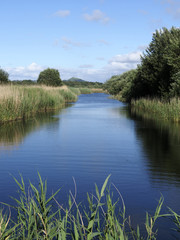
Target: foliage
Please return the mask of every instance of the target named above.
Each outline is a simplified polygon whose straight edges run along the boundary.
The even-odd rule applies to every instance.
[[[153,36],[152,40],[145,52],[141,58],[141,65],[139,65],[137,69],[138,73],[133,85],[134,89],[134,93],[132,97],[136,98],[144,96],[154,96],[163,97],[170,93],[171,85],[174,81],[173,75],[179,71],[180,67],[180,29],[172,27],[170,30],[164,28],[158,31],[157,29]]]
[[[66,85],[70,87],[83,88],[101,88],[103,87],[103,83],[97,82],[91,82],[80,80],[82,81],[77,81],[73,80],[75,81],[68,80],[64,80],[62,81],[64,85]]]
[[[0,68],[0,84],[4,84],[8,83],[9,74],[7,72]]]
[[[9,85],[5,86],[0,86],[0,123],[8,121],[27,118],[40,111],[46,111],[50,109],[55,109],[63,107],[68,102],[75,102],[77,99],[77,95],[73,92],[67,88],[60,87],[56,87],[24,86],[14,86]]]
[[[81,94],[91,94],[92,92],[92,90],[88,88],[81,88],[79,89]]]
[[[124,101],[129,101],[131,95],[132,89],[132,81],[133,83],[135,76],[136,78],[137,70],[131,70],[119,75],[111,77],[112,78],[107,81],[106,81],[104,85],[104,89],[108,91],[111,94],[117,96],[115,95],[119,95],[118,98],[119,100]]]
[[[157,30],[153,35],[152,40],[147,48],[141,57],[141,62],[138,66],[136,70],[132,70],[122,74],[118,76],[114,76],[104,84],[105,89],[111,94],[115,95],[118,99],[124,101],[129,102],[133,99],[137,99],[143,97],[158,97],[164,100],[169,100],[170,97],[176,96],[180,96],[180,55],[180,29],[172,27],[169,31],[167,28],[162,28],[161,30]]]
[[[48,68],[44,70],[45,71],[40,72],[39,76],[37,80],[38,85],[39,84],[43,84],[49,86],[61,86],[62,84],[62,80],[61,82],[59,71],[55,69],[52,69]]]
[[[180,71],[178,72],[175,74],[174,74],[172,78],[173,82],[172,84],[171,82],[170,96],[172,97],[176,97],[180,96]]]
[[[30,182],[30,186],[26,188],[22,175],[19,182],[16,178],[14,178],[19,188],[19,198],[13,198],[15,201],[15,206],[10,206],[15,209],[16,213],[15,218],[13,219],[0,211],[0,233],[1,239],[18,240],[26,239],[30,240],[37,239],[51,240],[80,239],[85,240],[97,239],[101,240],[106,239],[115,239],[126,240],[130,239],[139,240],[153,240],[157,239],[158,231],[155,227],[157,220],[162,217],[167,217],[171,216],[179,232],[180,227],[180,216],[172,210],[167,214],[160,214],[163,203],[163,198],[161,197],[156,208],[155,212],[152,216],[146,212],[145,231],[141,230],[141,226],[137,225],[136,229],[132,227],[130,219],[126,217],[126,208],[122,196],[114,184],[112,184],[119,195],[119,199],[114,202],[110,188],[107,188],[110,175],[108,176],[100,189],[95,184],[95,191],[96,195],[91,194],[87,194],[88,208],[76,202],[77,188],[74,180],[75,190],[74,196],[70,190],[69,203],[66,209],[56,199],[56,195],[59,193],[60,189],[48,197],[47,194],[47,181],[43,181],[39,173],[39,187],[37,187]],[[121,199],[122,207],[118,210],[118,205]],[[57,204],[57,209],[53,204],[53,202]]]
[[[30,80],[23,80],[19,81],[21,80],[16,80],[10,81],[11,84],[16,85],[36,85],[37,83],[38,82],[28,79]]]
[[[158,119],[156,118],[163,120],[169,120],[175,122],[179,122],[180,120],[180,99],[171,98],[168,103],[155,98],[154,99],[140,98],[142,99],[132,100],[131,103],[131,109],[136,112],[143,112],[141,113],[147,112],[149,116],[149,118],[153,118]]]

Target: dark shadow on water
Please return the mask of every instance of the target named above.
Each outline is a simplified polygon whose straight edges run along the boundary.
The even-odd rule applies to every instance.
[[[143,151],[145,155],[147,169],[150,174],[150,178],[155,182],[157,181],[165,184],[167,183],[180,184],[180,124],[167,121],[162,121],[158,119],[151,119],[151,114],[145,113],[128,108],[130,107],[125,107],[120,109],[120,114],[125,116],[129,119],[134,121],[136,135],[142,146]]]
[[[56,127],[56,123],[57,124],[59,125],[60,121],[59,120],[59,116],[57,117],[55,116],[60,114],[61,113],[63,109],[59,110],[51,110],[47,112],[43,113],[38,113],[34,116],[31,118],[24,120],[14,121],[5,123],[1,125],[0,126],[0,148],[7,149],[12,148],[10,147],[16,146],[22,143],[25,137],[29,135],[30,133],[39,129],[46,125],[54,127]],[[65,108],[70,107],[74,104],[69,104]]]

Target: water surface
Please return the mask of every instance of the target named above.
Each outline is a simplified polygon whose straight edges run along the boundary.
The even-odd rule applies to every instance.
[[[38,170],[43,178],[48,180],[49,193],[62,187],[58,199],[61,203],[67,200],[68,191],[74,189],[72,177],[75,178],[78,190],[78,201],[84,201],[87,192],[94,192],[94,182],[100,187],[107,176],[111,174],[110,181],[114,183],[121,193],[124,199],[127,210],[127,215],[132,215],[132,222],[142,224],[145,218],[145,211],[154,212],[161,194],[165,197],[163,212],[167,211],[166,205],[177,211],[179,210],[180,190],[180,129],[179,125],[161,123],[150,120],[130,111],[127,106],[120,102],[109,98],[107,94],[95,94],[81,95],[76,103],[60,111],[49,113],[39,115],[25,122],[17,122],[1,125],[0,128],[0,201],[13,203],[9,196],[15,196],[17,191],[17,187],[11,175],[19,178],[20,172],[28,185],[29,178],[34,183],[38,182],[37,172]],[[166,240],[175,239],[173,232],[169,230],[172,224],[159,221],[159,239]]]

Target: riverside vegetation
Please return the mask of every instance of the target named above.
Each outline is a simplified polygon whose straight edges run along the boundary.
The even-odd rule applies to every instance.
[[[70,191],[68,206],[64,208],[56,199],[56,195],[59,193],[60,189],[59,189],[49,197],[47,197],[47,181],[43,181],[39,173],[39,188],[31,183],[28,189],[26,188],[22,175],[20,181],[14,178],[19,188],[19,198],[13,198],[15,202],[14,207],[4,203],[5,206],[9,206],[9,213],[4,211],[2,208],[0,211],[0,239],[3,240],[7,239],[12,240],[24,240],[43,239],[47,240],[84,239],[108,239],[126,240],[131,239],[142,240],[144,239],[149,240],[158,239],[158,231],[155,227],[157,220],[162,217],[167,218],[171,217],[174,222],[176,227],[176,231],[180,231],[180,216],[172,210],[168,208],[168,213],[164,214],[160,214],[163,202],[163,197],[160,198],[157,207],[153,216],[146,212],[145,231],[141,231],[141,226],[137,225],[136,228],[132,227],[130,219],[126,217],[126,208],[122,196],[114,184],[111,184],[118,193],[119,199],[115,201],[109,187],[107,187],[110,175],[106,179],[100,190],[98,188],[95,184],[95,194],[87,194],[88,207],[84,207],[83,205],[76,202],[77,188],[74,180],[75,191],[74,194]],[[14,217],[11,217],[11,212],[14,208],[15,212]],[[55,203],[57,207],[54,206]]]
[[[89,94],[95,92],[101,92],[101,89],[78,88],[68,87],[67,86],[55,87],[43,85],[42,86],[38,85],[32,86],[0,85],[0,123],[20,119],[24,119],[29,117],[38,112],[45,112],[52,109],[62,108],[68,103],[77,101],[78,95],[83,94]]]
[[[46,111],[52,109],[62,108],[67,103],[76,101],[79,94],[89,94],[95,92],[101,92],[103,91],[100,87],[102,84],[96,82],[94,83],[83,81],[81,85],[77,88],[75,84],[71,85],[74,87],[64,85],[60,77],[59,71],[56,69],[52,69],[48,68],[41,72],[40,73],[37,82],[31,80],[17,81],[9,81],[9,74],[0,68],[0,123],[20,119],[24,119],[29,117],[37,112],[42,111]],[[95,88],[89,88],[90,86]]]
[[[144,115],[144,112],[149,113],[150,113],[149,119],[150,118],[157,118],[163,120],[167,120],[175,122],[179,122],[180,120],[180,99],[178,98],[172,98],[167,102],[165,102],[159,99],[153,98],[155,99],[142,98],[138,100],[132,100],[131,103],[131,109],[138,112],[138,113],[142,112]]]
[[[77,93],[80,93],[80,90],[76,91],[71,90],[65,87],[59,87],[35,86],[22,86],[0,85],[0,123],[4,122],[14,120],[27,118],[39,111],[46,111],[50,109],[60,108],[64,106],[68,102],[73,102],[77,100]]]
[[[132,103],[131,107],[137,109],[141,108],[143,110],[152,113],[160,118],[173,120],[174,121],[180,121],[179,97],[180,95],[180,29],[173,27],[169,30],[165,28],[156,31],[153,35],[151,42],[141,57],[141,62],[138,66],[137,69],[131,70],[120,75],[114,76],[104,84],[104,88],[117,99],[125,102]]]

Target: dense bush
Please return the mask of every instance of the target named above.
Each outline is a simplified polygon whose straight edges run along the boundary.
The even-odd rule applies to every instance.
[[[38,83],[36,81],[32,80],[28,79],[30,80],[16,80],[10,81],[11,84],[16,85],[35,85]]]
[[[118,99],[122,101],[129,101],[130,99],[131,94],[132,90],[132,84],[137,73],[137,70],[130,70],[120,75],[112,76],[109,80],[105,82],[104,87],[104,89],[108,91],[111,95],[118,95]]]
[[[180,69],[180,29],[173,27],[169,30],[165,28],[159,31],[157,29],[154,34],[151,42],[145,52],[141,58],[141,65],[137,67],[138,73],[135,79],[134,84],[134,92],[132,97],[136,98],[144,96],[151,96],[162,97],[169,95],[172,85],[175,79],[174,76]]]
[[[49,86],[61,86],[62,84],[62,80],[61,82],[59,71],[55,69],[51,69],[49,68],[41,72],[40,73],[38,78],[37,81],[38,84],[43,84]]]
[[[178,72],[175,74],[174,74],[172,78],[173,82],[171,85],[171,88],[170,93],[171,97],[173,97],[180,96],[180,71]]]
[[[157,29],[153,35],[152,40],[148,47],[141,57],[141,64],[138,66],[136,71],[132,70],[122,74],[118,76],[114,76],[104,84],[109,93],[115,95],[119,95],[122,100],[127,101],[143,97],[158,97],[164,99],[168,99],[172,96],[180,96],[180,29],[172,27],[170,30],[164,28],[158,31]]]
[[[4,84],[8,82],[9,74],[5,71],[2,69],[0,69],[0,84]]]

